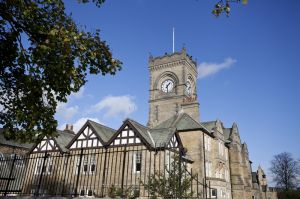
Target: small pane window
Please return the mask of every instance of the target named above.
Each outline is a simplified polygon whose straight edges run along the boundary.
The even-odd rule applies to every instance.
[[[94,172],[96,168],[96,154],[92,154],[90,158],[90,172]]]
[[[84,165],[83,168],[84,172],[87,172],[88,170],[88,165]]]
[[[93,196],[93,194],[92,190],[89,189],[87,195],[89,196]]]
[[[141,170],[142,155],[142,153],[140,152],[136,152],[135,155],[135,172],[140,172]]]
[[[84,156],[83,163],[83,171],[86,173],[88,170],[88,156]]]
[[[217,197],[217,189],[211,189],[211,193],[212,197]]]
[[[92,164],[91,167],[91,172],[94,172],[95,170],[95,164]]]
[[[85,190],[81,189],[80,192],[80,196],[84,196],[85,194]]]

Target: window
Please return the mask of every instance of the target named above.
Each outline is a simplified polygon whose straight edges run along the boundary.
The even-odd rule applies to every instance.
[[[96,154],[89,154],[91,155],[86,155],[82,157],[81,169],[80,173],[82,174],[86,174],[86,175],[90,174],[94,174],[96,170]],[[76,159],[75,170],[75,174],[78,174],[79,164],[80,166],[80,157],[77,157]]]
[[[211,196],[212,198],[216,198],[217,196],[217,189],[211,189]]]
[[[93,190],[91,189],[87,189],[83,188],[79,190],[79,197],[83,197],[87,196],[88,197],[92,197],[93,195]]]
[[[226,198],[226,192],[223,190],[221,190],[221,196],[222,198]]]
[[[86,190],[82,189],[80,191],[80,197],[84,197],[85,195],[85,191]]]
[[[93,197],[93,191],[90,189],[88,189],[87,192],[87,196],[91,197],[92,195]]]
[[[216,178],[220,178],[220,172],[218,168],[216,170]]]
[[[88,171],[88,156],[84,156],[83,163],[83,172],[86,174]]]
[[[90,158],[90,173],[94,173],[96,169],[96,154],[92,154]]]
[[[205,150],[210,151],[211,149],[211,141],[210,137],[209,137],[205,135],[204,138],[204,140],[205,144],[204,142],[205,148]]]
[[[24,166],[24,163],[22,157],[18,155],[16,155],[15,165],[18,167],[20,167]],[[13,157],[14,159],[14,156]]]
[[[223,179],[225,178],[224,171],[224,169],[222,167],[220,170],[220,178]]]
[[[35,174],[51,174],[53,170],[53,166],[52,159],[49,155],[46,159],[43,157],[37,159],[36,167],[35,172]]]
[[[205,167],[206,171],[206,176],[208,177],[212,177],[212,163],[210,161],[206,161],[205,163],[206,169]]]
[[[220,156],[224,156],[224,146],[222,142],[220,140],[219,143],[219,154]]]
[[[142,152],[138,152],[140,151],[134,153],[134,171],[135,173],[139,173],[141,170],[142,155]]]
[[[225,180],[228,181],[229,181],[229,173],[227,169],[225,169]]]

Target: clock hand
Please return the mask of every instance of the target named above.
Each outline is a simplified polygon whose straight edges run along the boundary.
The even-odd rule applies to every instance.
[[[167,91],[169,91],[168,88],[170,84],[169,82],[166,86],[167,87]]]

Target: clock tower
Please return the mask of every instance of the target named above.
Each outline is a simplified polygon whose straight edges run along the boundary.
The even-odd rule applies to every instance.
[[[150,56],[149,61],[150,83],[149,115],[148,126],[150,127],[154,127],[164,121],[182,112],[189,114],[193,119],[199,122],[199,104],[197,98],[197,91],[196,87],[197,75],[197,64],[186,52],[184,47],[181,52],[177,52],[159,57]]]

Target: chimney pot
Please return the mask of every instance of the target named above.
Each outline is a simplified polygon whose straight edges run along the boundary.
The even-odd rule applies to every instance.
[[[71,124],[66,124],[66,126],[65,130],[68,130],[73,131],[73,125]]]

